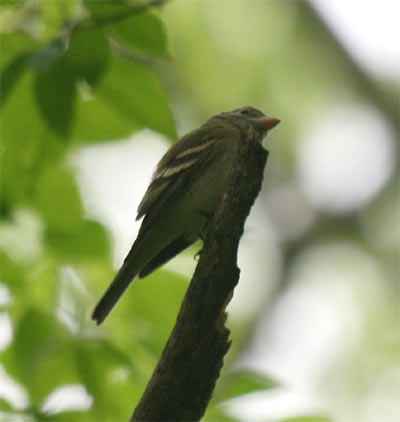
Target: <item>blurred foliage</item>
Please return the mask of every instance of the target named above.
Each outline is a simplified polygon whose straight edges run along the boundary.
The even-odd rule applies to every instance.
[[[325,417],[314,416],[308,415],[309,416],[304,416],[291,418],[279,421],[280,422],[330,422],[330,419]]]
[[[2,399],[0,410],[20,416],[21,411],[35,420],[118,420],[127,419],[145,386],[173,326],[187,283],[175,275],[161,270],[150,278],[158,296],[149,295],[146,283],[139,283],[135,294],[127,297],[113,323],[100,332],[89,320],[90,309],[95,299],[86,289],[85,284],[98,296],[102,287],[111,277],[109,235],[102,225],[86,218],[76,179],[68,162],[68,155],[85,143],[110,141],[122,138],[146,127],[175,140],[176,132],[166,95],[154,71],[157,60],[169,57],[164,23],[151,7],[163,2],[99,2],[85,1],[36,2],[22,1],[2,2],[1,69],[2,155],[1,202],[2,218],[1,281],[8,287],[12,300],[2,308],[12,316],[12,343],[1,353],[1,363],[7,374],[25,389],[28,401],[23,410]],[[80,411],[65,410],[52,414],[46,413],[46,401],[57,388],[80,383],[94,400],[89,409]],[[270,386],[257,375],[247,375],[225,382],[229,397]]]
[[[1,2],[0,15],[1,33],[1,224],[0,228],[1,282],[10,294],[10,300],[0,304],[1,310],[11,318],[12,337],[0,355],[2,368],[18,384],[27,398],[23,405],[1,398],[0,409],[4,416],[30,416],[32,420],[45,421],[127,420],[146,385],[175,321],[188,280],[165,270],[160,270],[135,286],[135,294],[126,295],[109,321],[101,328],[94,327],[90,320],[90,310],[114,274],[111,262],[110,234],[102,224],[87,218],[75,173],[70,165],[70,155],[86,145],[122,139],[146,127],[175,142],[176,129],[169,103],[170,98],[179,122],[191,128],[211,114],[249,104],[266,111],[273,110],[283,121],[272,147],[275,161],[268,164],[269,177],[265,186],[281,186],[296,180],[296,143],[299,136],[320,111],[320,105],[351,101],[373,104],[394,130],[398,111],[391,86],[377,83],[364,73],[336,41],[306,2],[239,2],[232,8],[226,2],[176,1],[168,4],[161,19],[158,7],[163,1],[95,1],[85,0],[51,1],[10,0]],[[284,281],[294,259],[302,249],[322,239],[349,239],[380,262],[385,262],[387,277],[386,290],[391,293],[396,270],[397,245],[383,236],[382,226],[396,213],[396,182],[393,176],[385,188],[359,214],[338,217],[320,213],[308,231],[283,246]],[[259,373],[234,369],[233,364],[251,338],[260,309],[255,307],[251,318],[231,322],[235,330],[235,340],[205,420],[233,420],[224,403],[228,400],[250,393],[275,388],[276,382]],[[46,402],[57,389],[67,385],[82,385],[93,401],[87,408],[46,411]],[[324,421],[330,419],[314,416],[301,416],[286,421]],[[377,325],[371,332],[379,333],[383,325]],[[169,46],[164,21],[168,23]]]
[[[2,18],[5,29],[1,36],[2,175],[1,206],[3,221],[0,230],[3,238],[1,280],[10,291],[12,302],[2,307],[11,314],[13,333],[12,344],[1,354],[1,362],[8,375],[23,386],[28,396],[28,402],[23,412],[37,420],[94,420],[127,419],[133,405],[138,399],[165,341],[179,303],[175,299],[173,311],[158,305],[163,312],[154,314],[147,294],[136,296],[134,305],[144,311],[128,324],[117,325],[110,338],[103,338],[89,321],[88,293],[83,284],[86,278],[105,280],[111,278],[109,236],[102,224],[86,219],[76,179],[68,163],[68,154],[83,143],[109,141],[126,136],[146,126],[173,139],[177,136],[165,93],[154,72],[151,60],[167,56],[165,31],[161,19],[150,10],[151,2],[52,2],[2,2]],[[85,412],[62,412],[55,415],[46,415],[43,405],[55,389],[68,384],[82,384],[94,400],[93,406]],[[1,409],[18,415],[22,412],[2,400]],[[129,25],[135,25],[136,31],[129,32]],[[118,349],[113,344],[122,338]]]

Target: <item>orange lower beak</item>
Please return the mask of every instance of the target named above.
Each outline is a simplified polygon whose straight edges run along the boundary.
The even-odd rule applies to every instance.
[[[261,129],[265,130],[269,130],[273,128],[279,124],[281,120],[273,117],[263,117],[261,118],[255,119],[256,121],[256,126]]]

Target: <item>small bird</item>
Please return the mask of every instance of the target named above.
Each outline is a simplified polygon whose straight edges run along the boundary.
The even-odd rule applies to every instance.
[[[225,180],[231,168],[239,139],[251,128],[259,134],[261,139],[281,121],[276,118],[268,117],[260,111],[252,107],[247,106],[228,112],[222,112],[210,118],[199,128],[187,134],[169,149],[157,165],[150,184],[138,208],[137,219],[144,217],[137,237],[116,276],[93,311],[92,318],[98,324],[102,323],[135,277],[144,278],[200,238],[204,238],[207,226],[222,196]]]

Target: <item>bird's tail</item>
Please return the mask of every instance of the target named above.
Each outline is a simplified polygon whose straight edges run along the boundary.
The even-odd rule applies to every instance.
[[[129,286],[138,272],[138,269],[134,268],[131,260],[125,260],[124,264],[116,275],[114,279],[96,306],[92,314],[92,318],[96,323],[97,325],[101,324],[113,308],[125,291]]]

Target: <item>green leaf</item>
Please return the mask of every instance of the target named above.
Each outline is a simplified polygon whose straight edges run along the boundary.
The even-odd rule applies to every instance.
[[[36,181],[43,165],[56,160],[65,152],[66,145],[55,135],[51,133],[38,108],[33,94],[34,72],[29,71],[23,72],[14,88],[10,92],[7,100],[2,109],[2,119],[0,128],[2,143],[1,160],[2,164],[1,191],[3,205],[9,212],[19,204],[30,204]]]
[[[95,28],[88,30],[76,30],[72,32],[69,42],[69,45],[65,57],[71,65],[77,82],[84,80],[92,87],[97,84],[108,67],[110,55],[110,50],[108,42],[104,34],[100,29]]]
[[[26,63],[28,54],[23,54],[16,57],[6,66],[1,70],[0,83],[1,96],[0,99],[0,106],[2,106],[5,102],[13,88],[19,79],[22,73],[26,68]]]
[[[110,25],[117,40],[124,46],[128,48],[135,53],[156,56],[168,57],[166,31],[163,23],[159,17],[152,13],[148,12],[143,12]]]
[[[6,65],[14,58],[22,54],[35,51],[38,47],[39,44],[35,41],[27,36],[21,33],[0,33],[2,67]]]
[[[107,66],[110,53],[108,42],[105,37],[103,31],[95,28],[93,29],[80,30],[76,29],[72,31],[68,39],[60,36],[44,46],[31,55],[28,64],[31,68],[38,72],[43,73],[49,72],[53,66],[57,66],[58,70],[60,70],[56,62],[61,61],[63,65],[66,65],[71,72],[71,76],[77,81],[83,79],[92,85],[95,85],[105,70]]]
[[[75,353],[77,364],[80,368],[80,372],[82,380],[87,387],[89,392],[97,397],[103,390],[107,390],[107,386],[108,376],[112,376],[111,372],[116,369],[123,368],[130,371],[131,367],[130,359],[125,355],[113,346],[110,342],[98,339],[86,339],[82,341],[77,340],[74,345]],[[102,377],[105,382],[98,382]]]
[[[85,339],[85,341],[75,341],[75,351],[76,361],[81,379],[88,391],[94,398],[93,412],[95,416],[92,420],[121,420],[126,419],[126,402],[130,401],[134,402],[138,401],[142,392],[143,384],[138,381],[138,374],[127,355],[116,349],[110,342],[96,339]]]
[[[84,0],[84,4],[89,11],[93,20],[101,21],[118,18],[116,17],[128,16],[131,11],[131,7],[125,0],[109,1],[100,1],[94,2],[91,0]]]
[[[0,3],[0,7],[18,6],[19,6],[26,0],[2,0]]]
[[[1,59],[2,63],[0,75],[0,79],[1,99],[0,97],[1,106],[5,103],[7,98],[14,88],[25,69],[27,59],[32,52],[37,48],[37,44],[32,40],[26,36],[13,34],[0,34],[1,54]]]
[[[159,3],[162,3],[162,0],[157,1],[155,0],[150,0],[138,2],[134,0],[133,1],[125,0],[101,1],[94,2],[93,0],[84,0],[84,4],[89,11],[91,15],[88,19],[88,21],[93,20],[96,25],[105,24],[125,19],[135,14],[140,13]]]
[[[62,137],[67,138],[74,118],[76,95],[76,84],[81,81],[85,81],[92,86],[97,84],[107,67],[109,55],[109,46],[102,31],[97,29],[83,30],[77,30],[73,31],[69,40],[66,52],[63,39],[59,38],[46,46],[31,58],[31,66],[39,72],[35,82],[35,92],[38,104],[44,118],[52,130]]]
[[[67,261],[84,262],[90,259],[99,259],[103,261],[108,261],[110,257],[109,237],[106,231],[102,225],[94,221],[84,220],[77,225],[68,229],[61,226],[55,227],[50,227],[46,230],[45,237],[45,242],[50,251],[54,253],[58,259]]]
[[[77,4],[79,0],[70,0],[66,1],[43,1],[40,3],[41,21],[43,28],[43,33],[42,38],[47,39],[45,40],[54,39],[65,27],[65,25],[73,21],[76,14]]]
[[[50,128],[58,135],[65,138],[69,135],[70,129],[74,114],[74,108],[76,96],[76,81],[74,73],[74,69],[68,61],[63,58],[54,63],[49,70],[38,73],[35,83],[34,89],[38,105],[43,117]]]
[[[61,58],[65,52],[66,46],[66,39],[59,37],[48,43],[43,46],[35,52],[31,54],[27,63],[27,66],[37,72],[48,72],[51,68],[55,62]]]
[[[70,335],[65,328],[51,314],[32,309],[27,310],[15,327],[14,340],[9,349],[2,355],[2,361],[8,373],[22,383],[28,391],[32,402],[37,405],[55,388],[64,384],[76,383],[78,380],[74,365],[75,361],[70,345]]]
[[[23,266],[22,266],[2,251],[0,255],[1,273],[1,282],[6,284],[12,293],[17,293],[23,289],[26,276],[25,270]]]
[[[108,45],[100,29],[75,31],[71,36],[70,45],[65,54],[60,45],[54,42],[32,55],[28,60],[29,66],[28,72],[22,72],[25,63],[23,58],[10,64],[4,84],[15,86],[16,94],[9,88],[7,92],[7,106],[4,110],[2,133],[16,144],[9,147],[15,152],[13,159],[5,160],[10,171],[10,183],[20,186],[25,179],[20,171],[22,164],[17,162],[29,154],[29,159],[38,169],[45,158],[50,158],[47,150],[61,149],[60,139],[74,140],[79,142],[102,141],[127,137],[135,131],[147,127],[176,140],[175,126],[165,93],[158,79],[148,67],[116,57],[110,58]],[[21,195],[28,188],[23,186],[13,189],[5,187],[5,192],[12,191],[12,195],[22,190]],[[26,127],[29,127],[30,144],[26,145]],[[23,81],[17,85],[18,76],[18,72],[24,75]],[[28,183],[32,183],[32,171],[29,171]],[[24,125],[20,125],[19,118],[23,114]],[[38,157],[31,161],[32,155],[37,153]],[[76,93],[77,85],[79,94],[77,99]]]
[[[71,134],[72,139],[79,142],[96,141],[104,141],[126,137],[136,131],[146,127],[176,140],[176,133],[173,118],[168,103],[166,95],[158,79],[148,67],[113,56],[109,67],[101,80],[95,88],[84,92],[79,96],[76,113],[76,119]]]
[[[7,287],[10,293],[11,301],[5,306],[13,321],[18,321],[25,313],[27,308],[34,308],[45,310],[53,309],[55,304],[58,300],[60,292],[58,280],[59,274],[59,269],[55,267],[54,261],[44,256],[31,264],[27,264],[23,262],[11,260],[8,256],[2,253],[1,260],[1,280]]]
[[[81,217],[83,210],[77,185],[71,171],[60,165],[49,165],[43,172],[38,181],[36,188],[36,204],[47,224],[52,227],[61,228],[66,231],[73,227],[75,227],[81,223]]]
[[[0,412],[12,412],[13,410],[13,408],[11,404],[5,399],[1,397],[0,398]]]
[[[220,402],[238,397],[242,395],[274,388],[278,385],[277,382],[265,376],[253,371],[239,370],[227,374],[221,379],[221,383],[218,386],[213,399],[216,403]]]

